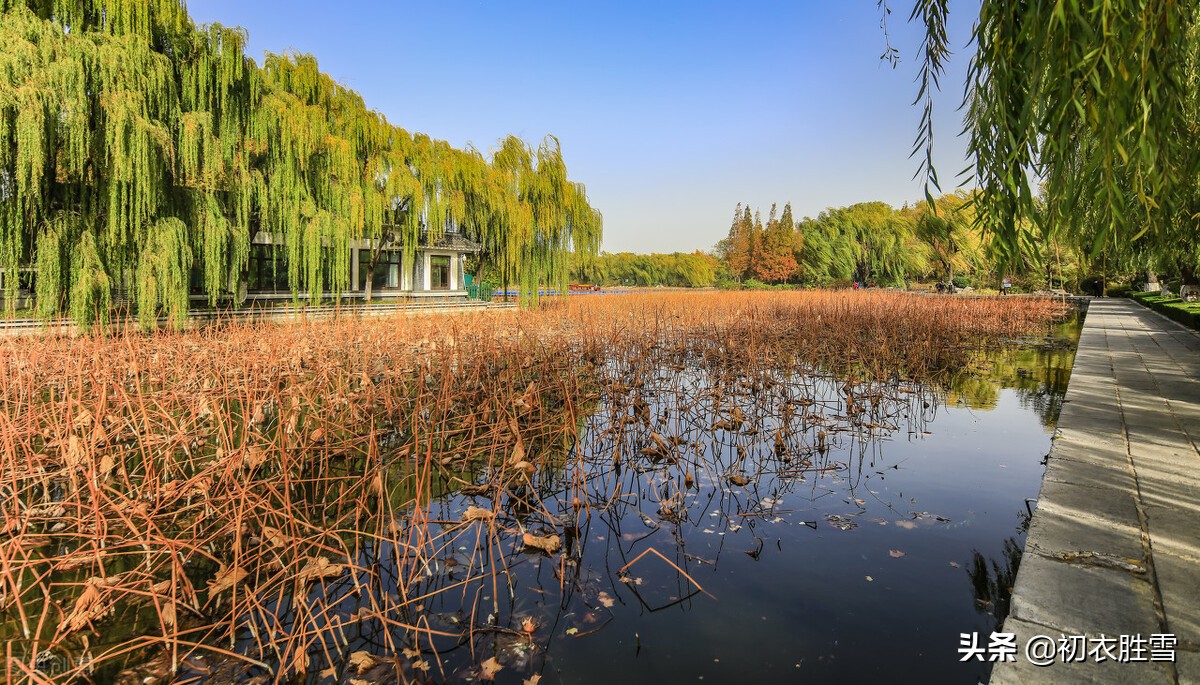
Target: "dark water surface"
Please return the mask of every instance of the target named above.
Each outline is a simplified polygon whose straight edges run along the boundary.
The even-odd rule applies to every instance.
[[[939,387],[902,387],[870,397],[868,388],[817,375],[778,392],[757,387],[715,396],[700,372],[685,368],[654,370],[640,396],[651,398],[644,407],[620,405],[613,391],[583,423],[579,447],[557,467],[539,470],[527,492],[449,496],[433,504],[430,519],[444,522],[438,554],[428,564],[418,611],[399,620],[452,634],[473,626],[473,639],[434,638],[412,643],[409,631],[353,618],[375,593],[398,593],[386,580],[398,554],[390,545],[364,551],[356,562],[386,579],[367,591],[347,576],[305,599],[330,607],[330,620],[345,624],[335,641],[309,651],[318,663],[330,652],[390,655],[409,648],[402,675],[409,680],[456,681],[478,679],[480,662],[495,657],[498,683],[518,683],[539,674],[541,683],[842,682],[975,682],[987,676],[987,665],[958,661],[959,633],[992,631],[1003,616],[1028,521],[1026,498],[1036,498],[1081,325],[1078,317],[1055,327],[1049,338],[973,356],[970,365],[946,376]],[[456,525],[469,505],[498,511],[497,525],[510,533],[489,541],[476,525]],[[563,535],[565,550],[546,556],[520,543],[524,533]],[[677,457],[661,458],[650,432],[679,441]],[[321,683],[353,677],[341,666]],[[729,410],[744,405],[745,426]],[[783,404],[801,418],[780,416]],[[286,618],[286,606],[270,610]]]
[[[660,529],[615,553],[614,531],[592,524],[586,560],[592,560],[596,585],[614,597],[613,620],[603,631],[580,639],[557,639],[549,650],[542,682],[584,683],[627,682],[973,682],[987,675],[983,664],[958,662],[959,633],[994,630],[1005,611],[1029,516],[1024,499],[1036,497],[1073,359],[1080,324],[1074,320],[1053,332],[1059,343],[980,356],[980,368],[959,374],[941,406],[924,409],[925,423],[862,446],[866,459],[848,458],[848,469],[800,482],[766,478],[743,496],[735,486],[697,497],[677,538]],[[670,549],[679,539],[696,561],[685,569],[711,596],[699,593],[673,606],[659,608],[687,589],[670,569],[647,558],[631,570],[644,581],[635,588],[605,576],[603,571],[651,544]],[[774,502],[775,516],[740,517],[736,514],[759,509],[768,496]],[[646,531],[636,521],[626,521],[621,534]]]

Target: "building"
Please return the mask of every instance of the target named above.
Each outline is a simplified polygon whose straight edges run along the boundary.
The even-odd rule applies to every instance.
[[[405,267],[402,246],[393,242],[380,246],[377,240],[365,239],[351,241],[351,253],[349,257],[350,289],[342,294],[344,299],[365,299],[369,294],[372,299],[405,298],[465,298],[468,294],[466,271],[466,256],[479,253],[483,246],[455,232],[447,232],[437,240],[429,242],[424,233],[410,265]],[[269,234],[259,233],[250,248],[246,297],[252,300],[290,299],[293,295],[288,282],[287,252],[282,244],[274,242]],[[327,268],[334,268],[332,260],[327,260]],[[328,272],[324,281],[329,283]]]

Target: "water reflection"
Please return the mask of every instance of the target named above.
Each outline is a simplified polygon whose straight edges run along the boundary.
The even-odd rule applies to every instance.
[[[1013,537],[1004,540],[1002,553],[996,558],[987,558],[977,550],[973,552],[970,566],[967,570],[974,589],[976,611],[989,617],[994,621],[993,630],[1002,625],[1009,612],[1012,590],[1024,547]]]
[[[1000,393],[1007,388],[1015,390],[1022,406],[1033,410],[1041,419],[1044,426],[1052,427],[1057,420],[1068,384],[1073,363],[1076,343],[1082,323],[1082,313],[1076,312],[1066,320],[1056,325],[1045,339],[1017,341],[1019,345],[999,350],[981,352],[968,364],[948,375],[946,383],[950,389],[946,400],[953,404],[959,403],[974,409],[995,409]]]

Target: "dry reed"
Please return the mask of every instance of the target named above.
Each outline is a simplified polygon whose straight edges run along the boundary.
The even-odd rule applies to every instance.
[[[688,516],[681,493],[703,479],[750,485],[765,472],[796,475],[834,469],[838,435],[895,429],[939,372],[961,363],[969,349],[1036,332],[1064,309],[1048,300],[934,298],[883,292],[766,294],[671,294],[557,299],[534,311],[213,327],[195,333],[0,340],[0,604],[9,681],[60,682],[152,660],[165,672],[188,668],[200,654],[215,663],[256,665],[262,682],[359,673],[388,662],[399,680],[445,677],[440,652],[492,636],[536,647],[542,629],[526,615],[497,620],[510,566],[533,554],[552,559],[561,588],[571,584],[579,522],[629,504],[622,493],[653,491],[657,520],[669,522]],[[347,631],[368,622],[380,631],[383,653],[350,652]],[[456,624],[431,622],[428,605],[457,605],[464,620]],[[437,573],[454,557],[455,573]],[[353,613],[340,601],[353,595]]]

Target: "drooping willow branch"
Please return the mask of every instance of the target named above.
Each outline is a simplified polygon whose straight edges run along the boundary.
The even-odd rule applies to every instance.
[[[349,241],[394,236],[411,266],[420,239],[435,240],[454,229],[485,245],[485,258],[515,279],[530,299],[540,284],[565,284],[567,252],[597,253],[602,219],[589,204],[583,186],[569,180],[557,140],[549,136],[537,150],[513,136],[502,141],[491,159],[397,127],[366,106],[360,95],[332,80],[310,55],[268,55],[261,68],[245,55],[246,33],[218,25],[194,27],[181,0],[134,2],[123,0],[0,0],[0,268],[8,275],[29,264],[37,268],[37,311],[49,317],[66,308],[78,322],[103,321],[115,294],[136,302],[141,323],[152,326],[159,312],[181,325],[193,281],[212,303],[237,292],[246,272],[251,245],[260,235],[285,245],[289,284],[296,300],[337,296],[349,288]],[[8,311],[15,306],[18,278],[3,278]]]

